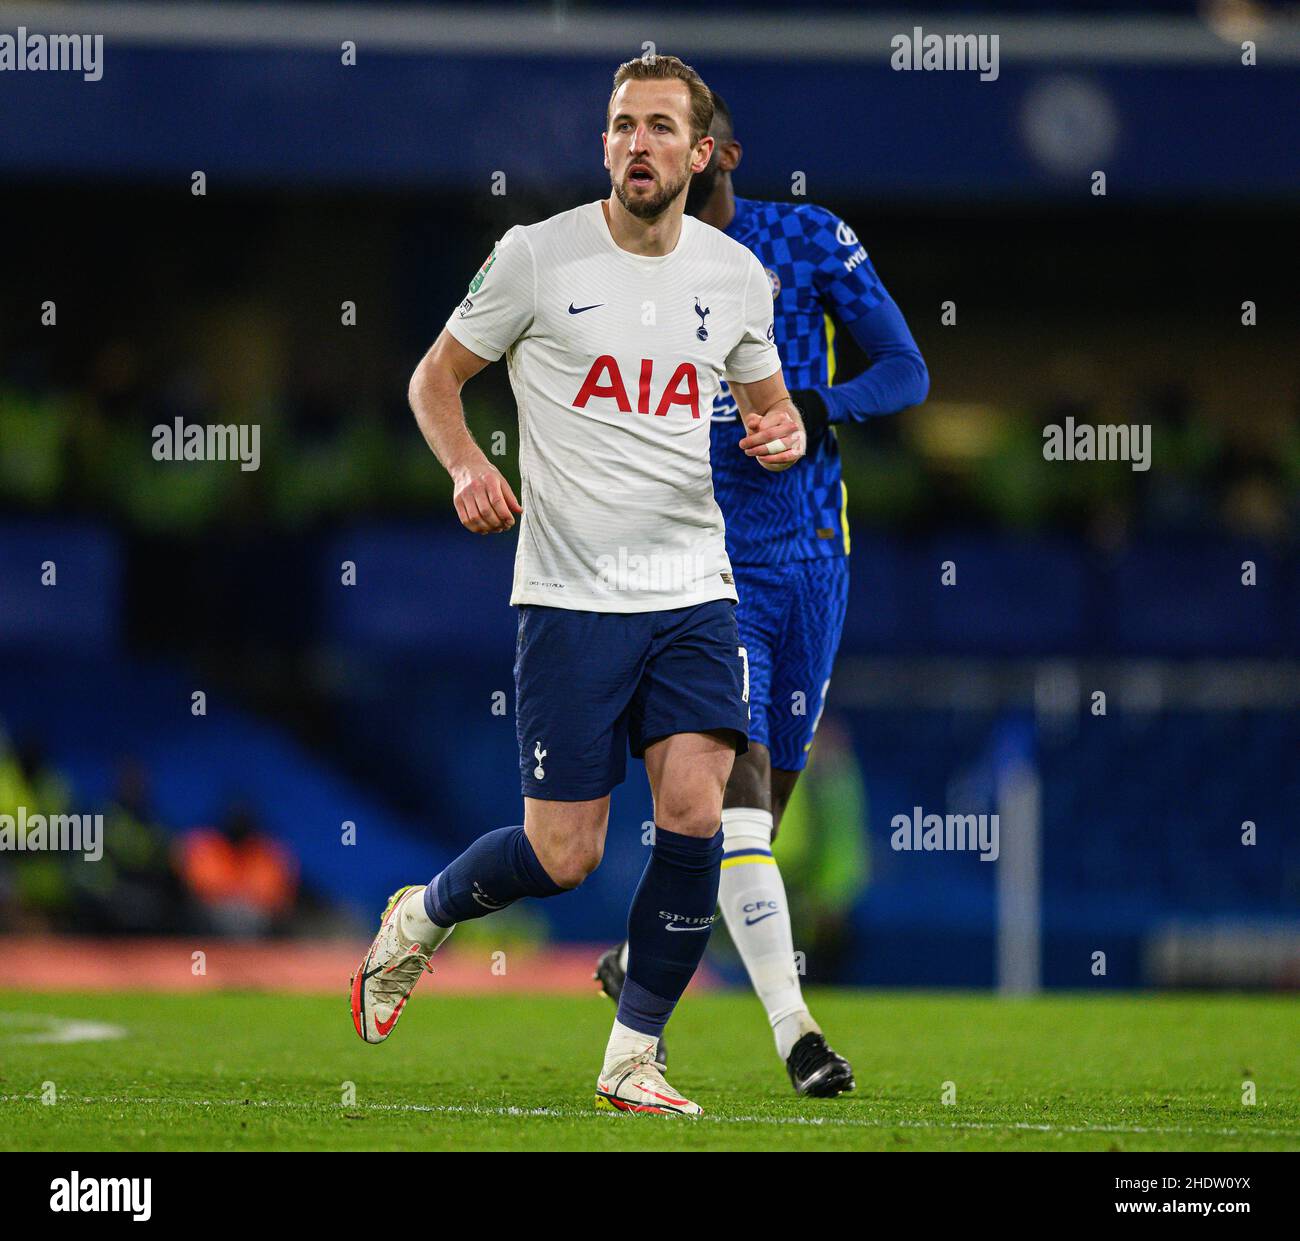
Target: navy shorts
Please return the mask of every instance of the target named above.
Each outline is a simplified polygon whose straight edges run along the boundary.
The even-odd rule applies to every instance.
[[[824,706],[847,609],[849,568],[846,556],[772,565],[733,565],[740,602],[737,615],[742,644],[748,652],[751,715],[750,740],[769,748],[772,768],[793,771],[804,769]]]
[[[573,801],[601,798],[624,780],[628,749],[640,759],[650,743],[673,734],[726,730],[733,734],[738,753],[746,751],[748,731],[748,672],[738,635],[734,604],[726,599],[682,608],[635,613],[605,613],[520,604],[515,672],[517,729],[523,795],[544,800]]]

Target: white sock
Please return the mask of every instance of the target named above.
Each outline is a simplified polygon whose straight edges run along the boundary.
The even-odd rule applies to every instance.
[[[813,1020],[808,1010],[804,1008],[780,1019],[772,1025],[779,1055],[784,1063],[795,1044],[808,1032],[821,1032],[820,1026]]]
[[[602,1074],[609,1071],[618,1062],[640,1054],[650,1047],[657,1048],[657,1038],[632,1029],[622,1024],[616,1019],[613,1023],[611,1034],[607,1046]]]
[[[421,944],[430,951],[440,945],[450,934],[454,927],[444,928],[432,922],[425,909],[424,898],[424,888],[422,887],[414,893],[409,895],[404,899],[399,915],[401,933],[407,940]]]
[[[718,899],[730,934],[744,962],[752,984],[767,1013],[780,1058],[784,1061],[801,1035],[817,1028],[804,1003],[795,964],[791,925],[783,881],[771,852],[773,821],[771,812],[754,808],[733,808],[722,810],[724,850]]]

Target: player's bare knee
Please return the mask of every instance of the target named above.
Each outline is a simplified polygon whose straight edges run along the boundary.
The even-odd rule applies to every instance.
[[[589,869],[578,865],[566,863],[565,865],[548,868],[548,873],[557,886],[567,891],[575,890],[583,883],[594,867]]]
[[[681,835],[705,839],[711,838],[721,826],[721,805],[720,800],[715,804],[701,805],[697,803],[693,805],[684,803],[678,806],[666,805],[656,811],[656,826]]]
[[[608,809],[607,802],[602,801],[584,805],[574,803],[566,805],[563,813],[557,814],[555,805],[547,803],[526,804],[526,830],[539,862],[550,878],[559,886],[566,889],[576,888],[600,865],[603,855]]]
[[[547,858],[543,860],[543,865],[551,879],[560,887],[571,890],[580,886],[590,874],[599,867],[603,854],[603,845],[599,842],[588,841],[584,842],[571,842],[560,848],[552,850]]]

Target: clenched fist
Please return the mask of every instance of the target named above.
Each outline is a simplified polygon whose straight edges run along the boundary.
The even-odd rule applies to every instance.
[[[805,455],[806,435],[800,416],[792,403],[786,402],[762,415],[753,412],[743,415],[748,434],[740,442],[740,447],[748,456],[755,457],[763,468],[773,472],[779,472],[789,468]]]
[[[462,525],[472,532],[482,534],[505,532],[514,526],[516,515],[522,514],[523,510],[506,479],[484,456],[479,460],[454,472],[454,505]]]

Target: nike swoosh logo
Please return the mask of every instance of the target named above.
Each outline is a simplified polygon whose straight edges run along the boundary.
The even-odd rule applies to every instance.
[[[773,911],[760,915],[757,917],[747,917],[745,921],[745,926],[751,926],[767,918],[775,916],[778,911]]]
[[[582,307],[575,307],[571,301],[567,311],[570,315],[579,314],[591,309],[598,308],[604,305],[603,303],[590,305]]]
[[[695,932],[711,930],[711,925],[699,926],[688,926],[680,924],[668,923],[666,929],[671,932],[676,931],[680,932],[685,931]]]
[[[399,1002],[390,1015],[388,1021],[381,1021],[376,1017],[375,1025],[377,1033],[381,1036],[386,1036],[391,1030],[395,1024],[405,1004],[405,998]]]

